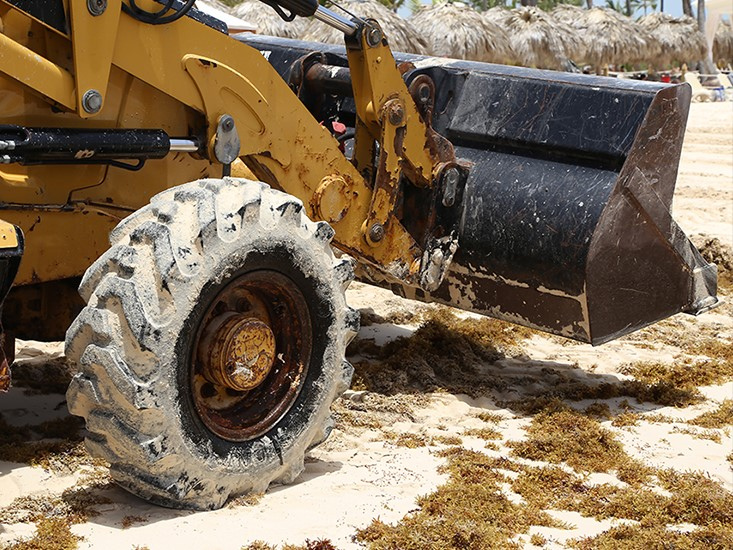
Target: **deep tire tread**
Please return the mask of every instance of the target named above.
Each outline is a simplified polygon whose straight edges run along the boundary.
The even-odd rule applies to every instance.
[[[85,417],[89,434],[86,441],[89,452],[110,462],[112,477],[131,492],[165,506],[210,510],[222,506],[230,495],[263,490],[271,483],[290,483],[302,472],[304,451],[326,438],[333,424],[327,408],[349,385],[353,368],[343,358],[345,347],[358,331],[358,314],[343,302],[343,292],[353,278],[352,263],[346,259],[334,259],[329,245],[335,232],[325,222],[311,222],[305,215],[302,202],[260,183],[233,178],[202,180],[156,194],[150,204],[125,220],[111,233],[112,248],[90,267],[83,279],[80,291],[88,304],[67,332],[66,348],[69,359],[79,364],[79,372],[74,378],[67,393],[71,413]],[[178,319],[190,305],[189,284],[207,268],[207,259],[225,245],[230,247],[254,234],[269,235],[272,230],[291,239],[298,239],[308,261],[327,263],[317,264],[338,297],[335,325],[337,362],[335,380],[326,402],[325,413],[309,430],[308,440],[294,446],[282,464],[239,474],[225,461],[217,466],[214,459],[195,458],[204,451],[185,442],[176,417],[177,405],[159,365],[178,333],[170,333],[170,318]]]

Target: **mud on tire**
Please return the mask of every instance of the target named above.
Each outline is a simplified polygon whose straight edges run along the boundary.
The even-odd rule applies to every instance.
[[[271,482],[290,483],[302,471],[305,452],[326,438],[331,429],[330,404],[350,383],[352,368],[344,358],[345,348],[358,328],[358,315],[345,304],[344,292],[354,274],[348,260],[335,260],[329,244],[334,232],[326,223],[307,220],[297,199],[255,182],[230,177],[223,180],[202,180],[165,191],[120,224],[111,235],[112,247],[89,268],[79,288],[87,304],[66,334],[66,354],[80,369],[66,393],[71,413],[85,418],[88,432],[85,444],[92,455],[108,460],[112,477],[126,489],[150,501],[166,506],[210,510],[222,506],[231,495],[264,491]],[[281,324],[273,323],[279,362],[294,365],[292,374],[278,374],[275,366],[264,383],[261,394],[227,390],[211,398],[211,387],[203,392],[198,373],[196,345],[202,341],[201,324],[222,309],[238,309],[230,293],[251,291],[257,298],[262,315],[279,316],[270,301],[299,304]],[[237,426],[255,414],[261,396],[277,390],[277,385],[290,384],[288,398],[277,402],[278,410],[261,412],[263,420],[238,433]],[[292,337],[283,327],[294,324],[307,342],[291,349],[285,339]],[[257,288],[268,280],[281,281],[282,291]]]

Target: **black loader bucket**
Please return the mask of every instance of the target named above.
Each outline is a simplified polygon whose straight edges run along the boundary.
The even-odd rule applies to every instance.
[[[458,251],[441,286],[434,293],[396,283],[387,283],[396,293],[426,301],[436,301],[593,344],[603,343],[681,311],[698,314],[716,305],[716,266],[706,263],[671,217],[671,206],[691,94],[689,85],[669,85],[398,54],[397,61],[404,64],[406,82],[426,74],[436,86],[432,127],[452,142],[457,155],[470,169],[463,193]],[[343,48],[255,36],[243,39],[263,52],[287,81],[299,60],[317,49],[330,65],[347,66]],[[335,83],[323,84],[342,120],[349,118],[349,97],[337,97],[346,88]],[[320,97],[319,111],[328,110]],[[422,215],[407,211],[405,217]]]

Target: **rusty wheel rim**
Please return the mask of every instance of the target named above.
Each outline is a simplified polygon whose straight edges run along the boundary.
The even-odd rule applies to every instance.
[[[260,270],[237,276],[218,292],[207,309],[197,330],[190,363],[191,389],[194,404],[199,417],[209,430],[223,439],[236,442],[253,439],[271,430],[293,405],[302,389],[307,373],[312,344],[309,310],[303,294],[291,279],[276,271]]]

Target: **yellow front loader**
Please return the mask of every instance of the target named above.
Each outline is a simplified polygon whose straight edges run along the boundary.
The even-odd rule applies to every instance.
[[[717,303],[715,266],[706,263],[671,218],[670,209],[690,95],[688,86],[668,86],[393,54],[377,21],[339,15],[310,0],[268,0],[283,17],[314,16],[344,32],[344,48],[264,37],[231,38],[222,23],[195,10],[192,0],[0,0],[0,259],[0,297],[16,279],[3,307],[5,350],[12,351],[12,337],[66,339],[66,355],[78,370],[67,393],[70,412],[86,418],[88,450],[110,462],[111,476],[125,488],[158,504],[199,509],[218,508],[231,496],[294,480],[302,470],[305,452],[329,435],[331,402],[350,384],[352,369],[343,354],[358,329],[358,314],[347,306],[344,295],[356,264],[359,277],[407,296],[449,304],[597,345],[680,311],[698,314]],[[5,362],[0,367],[0,388],[7,385]]]

